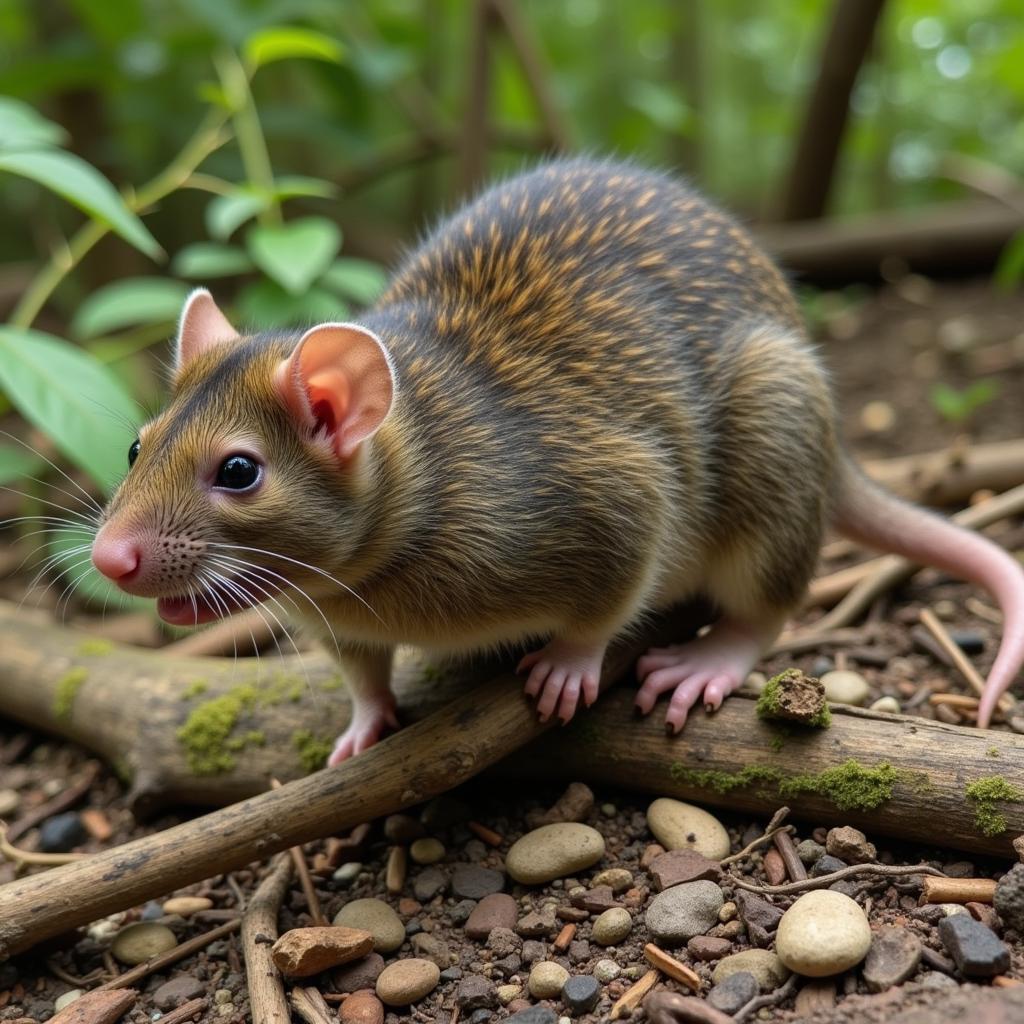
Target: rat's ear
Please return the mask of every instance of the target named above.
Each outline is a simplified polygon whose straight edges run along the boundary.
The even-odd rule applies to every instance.
[[[218,307],[207,289],[197,287],[187,298],[180,317],[176,346],[175,369],[179,371],[196,356],[220,343],[237,340],[239,335]]]
[[[289,410],[307,429],[324,432],[341,459],[349,459],[361,444],[381,426],[391,409],[395,386],[394,374],[383,344],[373,332],[355,324],[329,323],[312,328],[304,334],[289,357],[281,362],[277,371],[276,384]]]

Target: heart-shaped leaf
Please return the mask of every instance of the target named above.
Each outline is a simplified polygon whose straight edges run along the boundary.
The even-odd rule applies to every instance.
[[[315,286],[301,295],[291,295],[274,282],[264,279],[247,285],[239,292],[236,302],[236,310],[245,321],[254,323],[264,328],[289,326],[319,322],[345,320],[349,314],[349,308],[344,301]]]
[[[173,322],[178,318],[189,289],[185,284],[168,278],[140,277],[117,281],[94,292],[81,304],[72,321],[71,329],[76,338],[89,339],[133,325]]]
[[[206,242],[199,242],[188,246],[177,253],[172,264],[173,271],[180,276],[198,279],[229,276],[245,273],[254,269],[253,262],[245,251],[235,246]]]
[[[268,207],[270,202],[269,198],[251,190],[246,189],[215,197],[207,206],[205,212],[206,225],[211,235],[220,240],[226,240],[236,229]]]
[[[360,305],[367,306],[373,303],[383,292],[387,283],[387,275],[381,267],[369,261],[345,257],[334,261],[323,276],[321,284]]]
[[[258,267],[291,294],[298,295],[308,290],[310,286],[330,265],[341,247],[341,233],[336,224],[326,218],[310,217],[279,225],[256,225],[249,229],[246,239],[249,252]]]

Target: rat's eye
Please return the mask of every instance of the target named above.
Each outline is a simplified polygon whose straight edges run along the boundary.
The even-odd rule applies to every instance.
[[[235,490],[246,490],[252,487],[258,482],[260,475],[260,465],[253,459],[245,455],[235,454],[226,458],[219,468],[215,481],[215,486]]]
[[[128,451],[128,462],[130,468],[133,465],[137,458],[140,450],[140,442],[137,438],[131,445]]]

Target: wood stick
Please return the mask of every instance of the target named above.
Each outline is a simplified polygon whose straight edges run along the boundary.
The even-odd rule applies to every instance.
[[[643,951],[645,959],[654,967],[674,980],[686,986],[696,993],[700,993],[701,985],[701,979],[693,970],[671,956],[653,943],[646,943]]]
[[[322,994],[315,987],[296,987],[291,990],[290,997],[290,1004],[297,1014],[308,1024],[335,1024],[336,1019],[330,1010]]]
[[[923,884],[922,899],[926,903],[965,903],[972,902],[992,904],[997,884],[995,880],[984,878],[970,878],[926,877]]]
[[[659,971],[653,968],[631,986],[612,1006],[610,1014],[610,1020],[616,1020],[631,1013],[643,1000],[646,995],[659,979]]]
[[[304,852],[300,846],[293,846],[288,852],[301,885],[313,925],[321,926],[329,924],[323,912],[322,907],[306,862]],[[271,779],[271,788],[278,789],[282,786],[278,779]]]
[[[247,981],[253,1024],[289,1024],[290,1016],[281,976],[271,956],[271,948],[279,933],[277,921],[279,910],[292,878],[292,860],[288,852],[277,856],[270,871],[262,881],[248,904],[243,917],[241,937],[245,960]]]
[[[184,1024],[194,1019],[198,1013],[205,1011],[209,1001],[203,997],[198,997],[183,1004],[159,1018],[161,1024]]]
[[[808,877],[806,868],[797,853],[796,847],[791,836],[787,830],[782,829],[773,834],[773,842],[784,862],[789,878],[793,881],[802,881]]]

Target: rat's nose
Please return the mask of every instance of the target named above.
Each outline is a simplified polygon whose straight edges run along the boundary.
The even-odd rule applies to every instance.
[[[105,537],[102,530],[95,539],[92,549],[92,560],[94,565],[102,574],[115,583],[125,582],[139,570],[141,562],[141,550],[137,541],[124,537]]]

